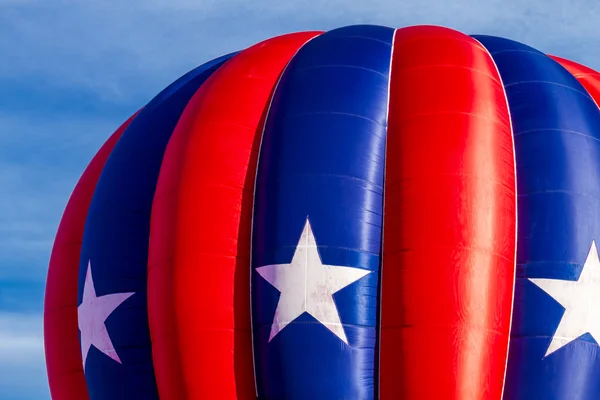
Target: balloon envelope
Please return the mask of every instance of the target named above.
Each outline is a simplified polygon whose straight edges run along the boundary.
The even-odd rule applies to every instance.
[[[509,39],[482,35],[472,36],[443,27],[417,26],[398,29],[360,24],[322,32],[301,32],[276,37],[201,65],[171,84],[118,129],[93,159],[74,190],[58,230],[50,262],[45,305],[45,347],[51,393],[54,399],[430,399],[596,399],[600,394],[599,311],[599,261],[595,242],[600,232],[600,73]]]

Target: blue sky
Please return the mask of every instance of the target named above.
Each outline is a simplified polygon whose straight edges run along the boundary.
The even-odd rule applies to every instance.
[[[423,23],[444,25],[470,34],[483,33],[504,36],[532,45],[540,50],[572,59],[600,70],[600,2],[596,0],[455,0],[451,2],[444,0],[272,0],[0,0],[0,149],[0,400],[43,400],[49,398],[43,354],[42,311],[44,285],[51,246],[64,206],[79,176],[100,145],[120,123],[169,83],[190,69],[212,58],[250,45],[271,36],[293,31],[330,28],[357,23],[372,23],[396,27]]]

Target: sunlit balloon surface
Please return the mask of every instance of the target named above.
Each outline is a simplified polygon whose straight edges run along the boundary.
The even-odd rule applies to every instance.
[[[53,400],[318,399],[384,400],[519,399],[597,400],[600,396],[600,265],[597,248],[600,232],[600,74],[574,62],[545,54],[522,43],[494,36],[472,36],[443,27],[415,26],[398,29],[380,26],[349,26],[325,32],[301,32],[276,37],[202,65],[175,81],[119,127],[91,161],[71,195],[57,233],[49,267],[45,307],[45,341],[49,382]]]

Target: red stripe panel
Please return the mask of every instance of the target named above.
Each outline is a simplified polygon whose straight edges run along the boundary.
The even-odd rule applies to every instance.
[[[84,373],[78,331],[79,333],[77,312],[78,274],[81,247],[88,210],[100,175],[109,156],[118,140],[134,118],[136,113],[117,129],[99,150],[85,170],[74,189],[63,214],[56,236],[51,254],[47,279],[44,306],[44,341],[47,371],[51,395],[53,400],[84,400],[89,399]]]
[[[600,105],[600,73],[588,67],[566,59],[555,56],[549,56],[558,62],[572,74],[582,84],[598,105]]]
[[[254,183],[258,151],[265,115],[276,83],[287,62],[306,41],[319,33],[303,32],[274,38],[258,44],[240,53],[226,63],[204,84],[188,105],[166,150],[153,207],[149,267],[149,308],[155,367],[161,400],[202,399],[255,399],[250,314],[249,274],[250,270],[250,242]]]
[[[382,400],[401,399],[501,399],[510,327],[515,266],[516,210],[514,157],[509,112],[499,75],[489,54],[477,41],[461,33],[441,27],[421,26],[401,29],[396,32],[393,54],[390,96],[385,195],[380,366],[380,392]]]

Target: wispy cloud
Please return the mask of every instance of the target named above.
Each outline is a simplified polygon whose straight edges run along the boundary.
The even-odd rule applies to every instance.
[[[43,348],[42,321],[40,317],[27,314],[8,313],[0,312],[0,395],[3,399],[18,400],[26,400],[47,398],[47,381],[45,377],[45,366]]]
[[[0,37],[0,49],[3,54],[11,54],[11,62],[0,68],[0,74],[23,77],[29,76],[93,90],[96,94],[112,101],[155,91],[184,71],[210,58],[248,45],[271,36],[297,30],[326,29],[353,23],[376,23],[395,27],[423,23],[446,25],[470,33],[487,33],[507,36],[538,47],[542,50],[562,54],[600,68],[600,56],[596,50],[600,42],[600,29],[597,23],[600,7],[596,0],[537,0],[524,3],[517,0],[492,0],[484,1],[462,0],[450,2],[439,0],[375,0],[368,2],[341,0],[320,1],[316,0],[267,0],[248,2],[244,0],[171,0],[134,0],[125,2],[113,0],[67,1],[31,1],[4,6],[0,19],[3,33]]]
[[[2,129],[0,137],[0,248],[0,280],[13,279],[44,279],[46,266],[53,238],[64,207],[75,183],[88,161],[114,127],[114,123],[100,118],[87,117],[82,118],[57,116],[38,118],[31,116],[25,118],[17,116],[8,117],[0,115],[0,125]]]

